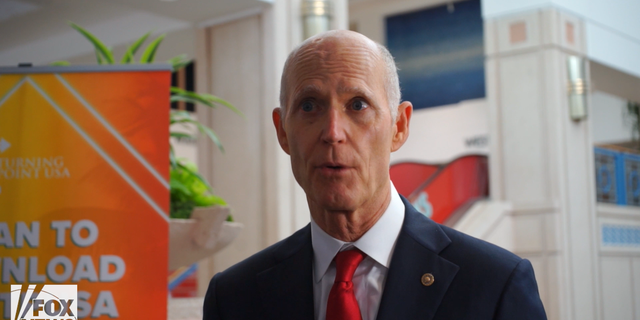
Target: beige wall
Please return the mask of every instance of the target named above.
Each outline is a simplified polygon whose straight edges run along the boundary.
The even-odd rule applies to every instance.
[[[214,150],[211,155],[211,173],[213,190],[230,204],[234,218],[244,224],[244,230],[232,245],[218,254],[217,269],[222,270],[234,263],[229,255],[248,256],[259,249],[262,245],[261,241],[263,233],[263,220],[261,204],[263,196],[261,170],[263,151],[261,138],[262,124],[261,119],[268,115],[261,98],[261,47],[260,16],[254,16],[211,28],[209,34],[209,39],[211,58],[211,82],[210,91],[230,101],[244,113],[244,119],[223,108],[213,110],[207,120],[218,134],[225,146],[225,154]]]
[[[594,91],[591,95],[590,118],[593,128],[594,143],[614,143],[632,140],[632,122],[630,116],[627,115],[627,100],[601,91]]]
[[[262,74],[261,15],[251,16],[201,30],[198,34],[200,45],[197,69],[198,77],[198,90],[212,93],[229,101],[244,113],[243,118],[223,107],[213,110],[199,106],[197,115],[200,121],[212,127],[224,145],[225,153],[220,152],[208,141],[199,141],[199,165],[202,172],[211,183],[215,193],[223,197],[232,209],[232,214],[235,220],[244,224],[244,229],[232,244],[215,255],[215,259],[209,259],[200,263],[200,276],[199,291],[203,295],[208,280],[215,272],[223,270],[264,247],[264,209],[261,205],[264,197],[262,167],[264,156],[264,149],[262,141],[263,121],[260,120],[268,115],[262,96],[261,80]]]
[[[482,144],[469,144],[468,141],[476,139],[488,139],[488,113],[486,99],[473,99],[450,105],[438,107],[415,110],[412,115],[410,125],[410,134],[403,147],[391,154],[391,164],[402,162],[441,163],[448,163],[463,155],[476,154],[488,155],[489,149],[487,140]]]

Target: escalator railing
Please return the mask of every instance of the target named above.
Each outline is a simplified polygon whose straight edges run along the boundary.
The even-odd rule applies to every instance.
[[[445,165],[412,163],[400,163],[392,165],[390,169],[390,176],[398,192],[404,196],[421,212],[436,222],[452,226],[476,200],[488,197],[489,188],[488,181],[488,163],[487,156],[471,155],[458,158]]]

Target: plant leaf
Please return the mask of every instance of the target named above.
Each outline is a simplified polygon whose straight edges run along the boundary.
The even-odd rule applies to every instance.
[[[225,106],[237,114],[244,118],[244,114],[229,102],[223,99],[213,95],[204,93],[206,94],[198,94],[200,95],[204,98],[209,100],[215,103],[224,105]]]
[[[172,123],[190,123],[196,125],[196,126],[200,132],[204,134],[212,140],[216,145],[220,151],[224,153],[224,148],[221,142],[217,136],[213,131],[213,130],[196,120],[188,118],[183,118],[181,119],[176,120]]]
[[[133,62],[134,61],[134,57],[132,53],[128,50],[126,51],[122,59],[121,60],[121,64],[129,64]]]
[[[178,124],[193,123],[195,120],[188,118],[180,118],[172,121],[171,124]]]
[[[213,130],[197,121],[194,120],[194,124],[198,127],[199,131],[207,135],[216,145],[221,152],[224,153],[224,148],[221,142],[217,136],[213,131]]]
[[[122,64],[126,64],[130,63],[134,61],[134,56],[139,48],[140,48],[143,42],[150,36],[151,32],[147,32],[147,33],[134,42],[133,44],[129,46],[123,57],[121,61]]]
[[[100,65],[104,64],[103,59],[101,55],[98,51],[97,49],[93,51],[95,51],[95,52],[97,64]]]
[[[177,101],[182,101],[196,103],[200,103],[208,106],[214,108],[216,107],[211,100],[208,99],[201,94],[185,90],[181,88],[175,87],[170,87],[170,91],[172,94],[171,98]]]
[[[213,131],[213,130],[196,120],[192,119],[189,113],[185,111],[172,111],[170,119],[170,124],[184,124],[188,123],[196,125],[199,131],[204,134],[212,140],[216,145],[220,151],[224,153],[224,148],[221,142],[217,136]]]
[[[184,138],[191,139],[195,138],[191,135],[186,133],[180,132],[170,132],[170,137],[173,137],[179,139]]]
[[[172,170],[176,170],[178,167],[178,163],[173,146],[170,143],[170,167]]]
[[[216,107],[209,102],[203,101],[193,98],[179,94],[175,94],[170,96],[170,102],[174,102],[183,101],[188,103],[192,103],[196,104],[198,103],[205,104],[211,107]]]
[[[170,115],[171,117],[175,117],[179,118],[180,117],[185,117],[190,118],[191,114],[187,111],[183,110],[171,110]]]
[[[170,92],[173,94],[172,97],[185,97],[183,98],[174,98],[175,102],[176,101],[194,102],[195,101],[213,108],[215,108],[217,103],[225,106],[237,114],[244,118],[243,114],[229,102],[223,99],[213,95],[204,93],[197,93],[185,90],[181,88],[177,87],[171,87]]]
[[[226,205],[226,202],[221,197],[214,195],[204,193],[206,194],[196,195],[193,198],[195,205],[196,206],[201,207],[205,207],[215,205]]]
[[[145,50],[142,55],[140,61],[140,63],[151,63],[155,60],[155,55],[160,44],[166,35],[164,33],[150,43]]]
[[[186,54],[182,54],[168,60],[168,61],[172,66],[174,72],[175,72],[183,68],[190,63],[191,63],[191,60],[188,60]]]
[[[206,186],[207,190],[211,190],[212,189],[208,182],[198,173],[192,170],[179,162],[177,162],[177,165],[179,169],[194,177],[198,180],[200,181]]]
[[[173,109],[170,113],[170,125],[183,122],[185,122],[181,120],[187,119],[191,119],[189,112],[183,110],[177,111],[173,111]]]
[[[177,200],[172,199],[170,206],[170,218],[175,219],[189,219],[194,206],[193,202],[189,201]]]
[[[229,102],[223,99],[213,95],[204,93],[197,93],[185,90],[181,88],[177,87],[171,87],[170,92],[173,94],[171,98],[175,97],[173,101],[198,102],[213,108],[215,108],[217,103],[225,106],[237,114],[244,118],[243,114]],[[183,98],[177,98],[179,97],[185,97]]]
[[[104,57],[107,63],[112,64],[114,63],[113,55],[110,49],[101,41],[95,36],[86,30],[72,22],[69,21],[70,26],[79,32],[93,44],[97,52]]]
[[[186,195],[191,195],[192,191],[181,182],[180,181],[175,179],[171,179],[170,182],[170,189],[175,190],[177,190],[185,194]]]
[[[49,64],[51,66],[68,66],[71,64],[67,61],[56,61]]]

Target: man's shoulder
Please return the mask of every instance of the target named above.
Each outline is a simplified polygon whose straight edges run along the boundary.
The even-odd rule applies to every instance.
[[[406,207],[406,224],[403,230],[430,250],[447,260],[457,265],[461,268],[472,266],[474,270],[478,270],[491,269],[495,271],[502,271],[506,272],[513,269],[523,259],[509,251],[496,245],[480,239],[476,238],[454,229],[437,223],[426,217],[409,205],[411,207]]]
[[[419,243],[429,251],[417,250],[427,257],[406,258],[426,264],[439,258],[447,261],[440,263],[438,268],[433,268],[433,275],[438,279],[446,279],[447,275],[455,274],[447,285],[446,293],[440,304],[439,313],[449,315],[444,318],[461,319],[514,319],[546,319],[537,288],[534,271],[530,262],[498,246],[434,222],[414,211],[408,210],[409,222],[414,227],[407,227],[407,233],[416,242],[404,240],[413,248]],[[410,257],[406,252],[402,257]],[[428,243],[437,243],[435,246]]]
[[[218,274],[218,281],[247,279],[264,271],[269,269],[303,249],[307,246],[311,247],[310,236],[310,228],[308,225],[290,236],[258,252]]]
[[[437,223],[426,217],[410,206],[406,207],[405,223],[402,231],[431,252],[453,264],[458,268],[456,279],[465,282],[469,280],[480,283],[484,281],[495,283],[505,283],[523,259],[505,249],[498,246]]]
[[[462,268],[466,266],[473,266],[473,270],[477,272],[491,271],[492,274],[509,274],[523,259],[511,252],[494,244],[488,242],[471,236],[441,224],[442,231],[451,239],[451,244],[444,249],[440,254],[444,258],[458,265]]]
[[[288,270],[282,270],[282,266],[303,265],[306,260],[310,269],[312,253],[310,235],[310,227],[308,226],[299,230],[289,237],[259,252],[215,275],[210,282],[207,292],[203,311],[204,319],[260,319],[264,310],[260,303],[269,298],[264,293],[271,295],[283,289],[273,285],[275,279],[281,282],[288,277],[295,276]],[[309,271],[308,275],[311,280],[311,272]]]

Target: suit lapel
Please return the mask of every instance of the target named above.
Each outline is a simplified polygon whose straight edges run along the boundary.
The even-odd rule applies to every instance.
[[[432,319],[436,312],[451,282],[460,267],[437,255],[452,242],[445,234],[439,225],[417,212],[406,199],[402,198],[406,208],[403,226],[395,247],[388,274],[378,314],[377,319]],[[428,286],[423,285],[421,281],[422,276],[427,273],[433,274],[434,282]]]
[[[264,314],[264,319],[314,319],[314,311],[312,265],[312,259],[313,255],[310,232],[311,227],[307,226],[296,233],[279,247],[274,250],[274,258],[278,264],[258,274],[257,278],[259,291],[262,297]]]

